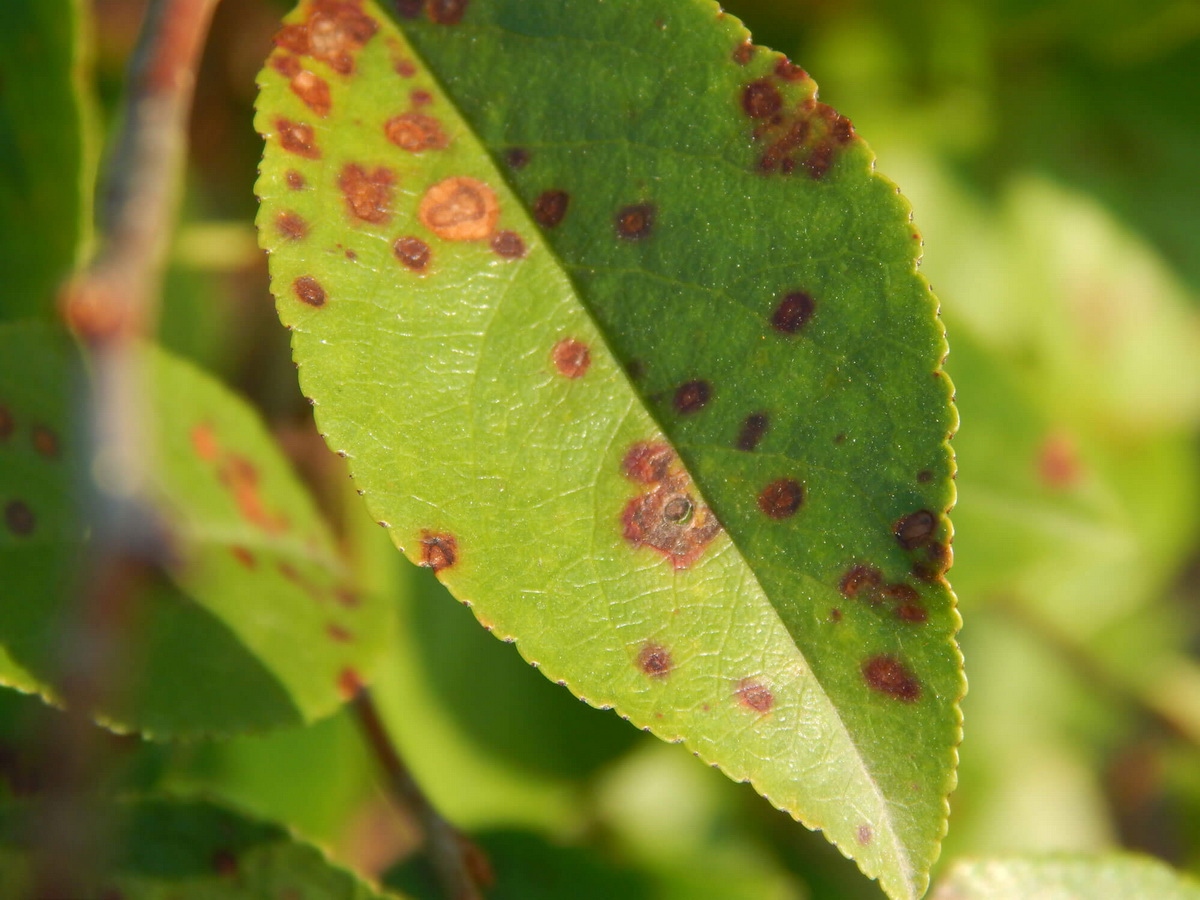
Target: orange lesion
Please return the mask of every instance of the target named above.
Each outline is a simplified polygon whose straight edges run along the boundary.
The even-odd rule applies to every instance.
[[[722,528],[714,513],[693,494],[690,476],[680,467],[675,453],[666,444],[646,442],[634,445],[622,461],[625,476],[650,488],[627,503],[622,514],[623,536],[633,547],[648,546],[668,558],[676,569],[687,568],[699,558]]]

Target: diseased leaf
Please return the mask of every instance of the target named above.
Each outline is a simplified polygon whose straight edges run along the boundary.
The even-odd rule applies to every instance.
[[[293,900],[375,900],[402,895],[375,891],[349,872],[330,863],[318,848],[299,842],[279,826],[255,820],[204,801],[155,799],[99,805],[88,810],[107,832],[121,836],[115,857],[106,865],[92,896],[147,900],[169,897],[183,900],[286,898]],[[0,805],[0,870],[5,874],[4,887],[7,897],[33,896],[34,884],[31,862],[45,829],[34,826],[38,809],[26,804]],[[68,860],[59,862],[65,868],[72,864]]]
[[[753,44],[737,22],[702,0],[625,4],[524,0],[400,5],[409,42],[377,6],[358,0],[309,0],[288,18],[262,76],[257,126],[266,138],[258,224],[304,389],[332,448],[346,455],[370,509],[414,562],[432,568],[496,635],[511,641],[551,679],[716,765],[830,838],[895,897],[919,897],[945,827],[963,689],[953,597],[942,575],[949,563],[953,411],[935,302],[915,268],[919,240],[893,184],[873,173],[873,158],[846,118],[816,101],[814,84],[798,66]]]
[[[1200,884],[1176,873],[1168,866],[1155,859],[1127,854],[1115,854],[1102,857],[1058,857],[961,861],[953,867],[932,895],[932,900],[1096,900],[1100,898],[1120,898],[1124,900],[1200,900]]]
[[[0,187],[0,268],[5,274],[5,296],[0,305],[0,318],[8,319],[47,311],[57,283],[67,276],[90,232],[92,156],[89,130],[91,110],[82,82],[86,9],[81,0],[9,0],[4,7],[5,23],[0,32],[0,171],[5,172]]]
[[[166,571],[146,572],[144,597],[127,615],[127,652],[96,717],[117,730],[138,730],[155,737],[235,732],[309,722],[332,711],[369,676],[378,652],[388,639],[389,607],[379,598],[360,593],[338,557],[330,534],[254,413],[235,395],[190,365],[148,346],[140,361],[149,390],[146,459],[150,496],[145,498],[157,514],[173,560]],[[5,519],[0,534],[0,643],[8,657],[0,665],[1,683],[59,701],[58,681],[70,643],[81,578],[86,577],[88,523],[79,503],[86,449],[73,423],[73,387],[84,376],[77,349],[48,327],[13,324],[0,328],[0,499]]]

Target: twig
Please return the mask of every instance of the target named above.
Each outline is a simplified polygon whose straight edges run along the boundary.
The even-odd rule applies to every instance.
[[[363,688],[352,703],[356,715],[368,744],[383,770],[389,792],[399,807],[415,818],[423,832],[426,851],[448,900],[482,900],[480,885],[492,882],[490,867],[482,851],[461,834],[441,816],[421,789],[396,749],[368,690]]]

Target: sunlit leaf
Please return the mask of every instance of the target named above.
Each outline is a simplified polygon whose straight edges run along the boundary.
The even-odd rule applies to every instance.
[[[931,900],[1096,900],[1100,898],[1120,898],[1124,900],[1200,900],[1200,884],[1177,874],[1159,860],[1131,855],[1112,855],[1104,857],[1061,857],[964,861],[955,865],[931,896]]]
[[[255,414],[237,397],[195,368],[151,347],[139,359],[150,391],[145,454],[150,496],[144,498],[157,514],[171,560],[164,570],[146,571],[141,601],[127,612],[127,647],[102,694],[98,718],[119,730],[135,729],[156,736],[244,731],[311,721],[331,711],[368,676],[391,621],[386,603],[360,591],[339,558],[327,529]],[[0,671],[3,683],[57,700],[66,657],[78,640],[75,603],[85,588],[89,526],[80,499],[86,450],[73,409],[75,388],[84,376],[78,352],[66,339],[41,326],[11,325],[0,328],[0,496],[4,519],[0,535],[0,569],[6,588],[0,596],[0,643],[8,655]]]
[[[949,562],[953,411],[935,302],[914,267],[919,241],[893,184],[873,173],[873,156],[845,118],[815,99],[815,85],[798,66],[750,42],[740,23],[699,0],[624,5],[571,2],[400,3],[410,44],[381,9],[359,0],[311,0],[289,17],[262,77],[257,126],[266,138],[259,223],[282,320],[290,329],[302,387],[332,448],[346,455],[370,510],[414,561],[430,568],[491,628],[551,678],[744,780],[808,825],[820,828],[895,898],[920,895],[944,829],[963,691],[953,598],[942,575]]]

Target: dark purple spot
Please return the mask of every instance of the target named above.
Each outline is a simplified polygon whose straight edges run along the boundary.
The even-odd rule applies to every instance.
[[[530,153],[527,149],[520,147],[512,147],[505,151],[505,160],[510,169],[517,170],[524,168],[528,163],[530,159]]]
[[[709,401],[711,397],[711,387],[708,381],[697,379],[685,383],[678,388],[674,396],[674,405],[677,411],[682,414],[692,414],[703,408]]]
[[[919,699],[921,695],[921,684],[902,662],[893,656],[882,654],[868,659],[862,666],[862,675],[870,688],[898,700],[910,703]]]
[[[524,257],[527,250],[522,239],[515,231],[505,230],[497,233],[491,240],[491,249],[499,256],[505,259],[516,259]]]
[[[755,450],[765,434],[769,426],[769,418],[765,412],[757,412],[749,415],[743,422],[736,443],[737,449],[748,452]]]
[[[637,204],[624,207],[617,213],[615,220],[617,234],[622,238],[628,240],[639,240],[645,238],[652,231],[656,209],[653,204]]]
[[[902,518],[894,525],[893,532],[897,540],[905,550],[915,550],[928,544],[932,539],[937,523],[936,517],[930,511],[921,509]]]
[[[470,0],[426,0],[426,9],[429,19],[435,23],[445,25],[452,25],[457,24],[462,20]]]
[[[536,220],[545,227],[555,227],[560,224],[567,212],[570,200],[569,194],[561,190],[549,190],[542,193],[536,200],[533,207],[533,213]]]
[[[34,514],[28,505],[19,500],[12,500],[5,506],[5,517],[6,525],[13,534],[23,537],[30,535],[34,530],[36,523]]]
[[[814,300],[808,292],[797,291],[788,294],[782,299],[772,315],[771,322],[772,327],[781,333],[790,334],[796,333],[806,326],[813,314],[815,306]]]
[[[397,239],[393,247],[394,256],[407,268],[421,274],[427,270],[431,256],[431,250],[427,243],[414,236],[404,236]]]
[[[866,565],[855,565],[844,574],[838,588],[845,597],[853,599],[862,594],[866,594],[868,599],[874,599],[881,587],[883,580],[882,573],[876,568]]]
[[[931,481],[933,477],[932,471],[928,470],[922,470],[917,475],[917,481],[920,483],[927,483]]]
[[[741,101],[743,109],[750,117],[758,119],[767,119],[777,114],[782,106],[782,99],[777,89],[767,79],[760,79],[745,86],[742,93]]]
[[[673,666],[670,654],[664,647],[656,644],[646,644],[640,650],[637,657],[637,664],[640,670],[645,674],[652,677],[662,677],[669,674]]]
[[[794,515],[802,505],[804,498],[804,490],[802,485],[793,479],[780,479],[767,485],[758,497],[759,508],[769,517],[775,519],[785,519]]]

